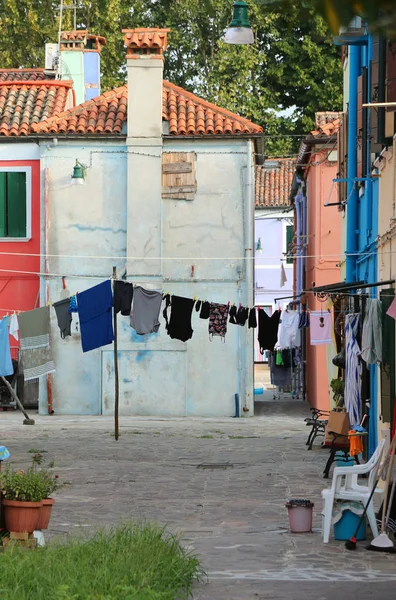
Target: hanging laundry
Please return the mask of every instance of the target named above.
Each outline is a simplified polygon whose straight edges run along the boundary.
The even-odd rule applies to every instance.
[[[396,295],[392,302],[387,311],[386,314],[396,320]]]
[[[153,290],[147,290],[137,285],[134,290],[131,315],[130,316],[130,324],[132,328],[134,328],[137,334],[142,335],[158,332],[160,326],[159,317],[163,296],[161,292]]]
[[[277,340],[279,323],[281,314],[279,310],[276,310],[270,317],[263,309],[259,308],[258,311],[258,338],[261,354],[263,354],[265,350],[273,351]]]
[[[114,339],[112,320],[112,314],[113,298],[111,281],[108,280],[78,294],[78,309],[80,324],[82,348],[84,353],[112,343]]]
[[[249,313],[248,328],[256,328],[257,326],[257,321],[256,308],[252,308]]]
[[[286,387],[291,385],[292,379],[292,369],[287,367],[281,366],[276,364],[277,352],[270,351],[268,357],[268,362],[270,370],[270,380],[271,384],[280,387]]]
[[[284,287],[285,283],[287,282],[287,278],[283,262],[281,264],[280,284],[280,287]]]
[[[210,303],[209,328],[208,326],[210,340],[215,336],[220,336],[224,342],[227,329],[227,322],[229,311],[229,305],[220,304],[214,303]]]
[[[229,322],[232,324],[237,324],[236,315],[237,317],[237,308],[235,304],[234,304],[230,307],[229,314]]]
[[[121,315],[126,316],[130,315],[133,296],[133,286],[131,283],[123,281],[119,281],[115,280],[114,283],[114,309],[116,313],[121,312]]]
[[[9,333],[17,342],[19,339],[19,328],[18,319],[16,313],[13,313],[10,318],[9,321]]]
[[[304,309],[305,310],[302,310],[300,314],[299,325],[298,324],[299,329],[306,328],[307,328],[310,326],[310,322],[309,315],[308,311]]]
[[[209,319],[210,313],[210,303],[207,301],[203,301],[202,304],[200,315],[199,315],[201,319]]]
[[[278,336],[275,348],[285,349],[286,348],[294,348],[300,346],[300,331],[298,327],[299,321],[299,313],[296,311],[282,310],[278,331]]]
[[[72,315],[69,310],[70,302],[70,297],[56,302],[52,306],[54,307],[60,332],[61,339],[65,339],[66,336],[71,336],[71,331]]]
[[[12,375],[14,371],[11,358],[9,338],[9,321],[8,317],[4,317],[0,322],[0,376],[7,376]]]
[[[78,312],[77,297],[78,296],[74,295],[70,297],[70,301],[69,312]]]
[[[55,371],[55,367],[50,346],[50,307],[48,306],[26,312],[20,313],[19,318],[20,346],[24,378],[26,382],[51,373]]]
[[[332,343],[332,314],[326,310],[327,311],[311,311],[310,316],[310,341],[311,345],[324,345]]]
[[[382,362],[382,303],[380,300],[368,298],[366,302],[365,316],[363,324],[362,337],[361,346],[362,344],[361,356],[367,365]]]
[[[197,312],[199,312],[201,308],[201,304],[202,304],[201,300],[197,300],[195,306],[196,313]]]
[[[350,423],[360,423],[361,417],[361,383],[362,369],[359,361],[360,349],[356,338],[359,326],[359,313],[354,314],[347,314],[345,317],[345,333],[346,365],[345,388],[344,397],[345,407],[349,415]]]
[[[241,326],[245,325],[249,315],[249,308],[247,307],[240,306],[238,309],[236,316],[236,323]]]
[[[191,338],[193,334],[193,330],[191,326],[191,321],[192,313],[195,301],[192,299],[172,295],[170,302],[171,310],[169,324],[166,314],[166,329],[169,336],[173,339],[177,339],[183,342],[185,342]],[[167,303],[166,312],[169,305]]]

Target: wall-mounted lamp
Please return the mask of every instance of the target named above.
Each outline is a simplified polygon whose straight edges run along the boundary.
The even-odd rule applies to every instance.
[[[71,179],[71,184],[74,185],[83,185],[85,180],[85,176],[87,167],[82,164],[76,158],[76,163],[74,167],[73,166],[73,171]]]
[[[254,35],[249,22],[248,13],[248,4],[242,0],[237,0],[233,5],[233,13],[232,20],[223,38],[225,42],[230,44],[245,45],[254,43]]]
[[[262,248],[261,237],[259,237],[256,245],[256,253],[262,253]]]

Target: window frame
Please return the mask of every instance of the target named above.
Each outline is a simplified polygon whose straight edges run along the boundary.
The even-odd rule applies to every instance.
[[[32,236],[32,178],[31,167],[25,166],[0,166],[0,173],[6,173],[10,172],[15,173],[25,173],[26,179],[26,237],[0,237],[0,243],[9,242],[27,242],[31,240]]]

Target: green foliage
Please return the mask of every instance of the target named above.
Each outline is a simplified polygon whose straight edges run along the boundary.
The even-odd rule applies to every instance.
[[[324,20],[307,3],[285,0],[281,10],[267,7],[262,0],[249,0],[249,18],[257,38],[252,46],[234,46],[224,43],[221,38],[230,21],[232,12],[232,0],[106,0],[80,0],[77,15],[77,26],[105,36],[108,44],[102,51],[102,89],[109,89],[125,82],[125,52],[121,28],[158,26],[171,28],[165,64],[165,77],[180,86],[264,126],[266,136],[276,136],[267,140],[266,153],[273,156],[295,153],[301,139],[290,135],[306,135],[314,126],[314,112],[325,110],[342,110],[342,72],[338,49],[332,45],[332,37]],[[57,0],[0,0],[0,25],[2,32],[0,43],[1,67],[33,67],[44,66],[44,42],[57,41],[58,23]],[[65,10],[62,26],[64,30],[72,28],[73,11]]]
[[[108,531],[99,531],[89,540],[69,538],[66,543],[52,544],[28,553],[22,549],[15,547],[0,554],[0,586],[2,600],[170,600],[186,598],[190,595],[193,583],[202,579],[204,574],[197,557],[183,549],[179,539],[165,533],[164,529],[152,524],[126,525]]]
[[[3,495],[6,500],[14,500],[38,502],[49,497],[55,491],[61,487],[58,481],[58,476],[54,474],[49,470],[53,468],[53,463],[49,463],[47,468],[37,468],[43,463],[43,458],[40,453],[36,453],[33,457],[31,466],[26,471],[22,470],[14,470],[9,463],[0,475],[0,485]]]
[[[332,379],[330,383],[330,386],[334,394],[338,396],[344,396],[345,385],[345,381],[344,380],[336,379]]]

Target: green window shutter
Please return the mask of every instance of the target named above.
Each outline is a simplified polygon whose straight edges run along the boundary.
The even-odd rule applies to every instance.
[[[286,228],[286,253],[289,254],[291,249],[291,245],[293,241],[294,235],[294,226],[292,225],[287,225]],[[293,262],[293,258],[291,258],[293,257],[287,258],[286,263],[288,264],[292,264]]]
[[[27,215],[26,214],[26,172],[7,172],[7,179],[8,221],[8,237],[26,237],[27,233],[26,228]]]
[[[0,237],[4,237],[7,235],[6,226],[6,172],[0,172]]]

